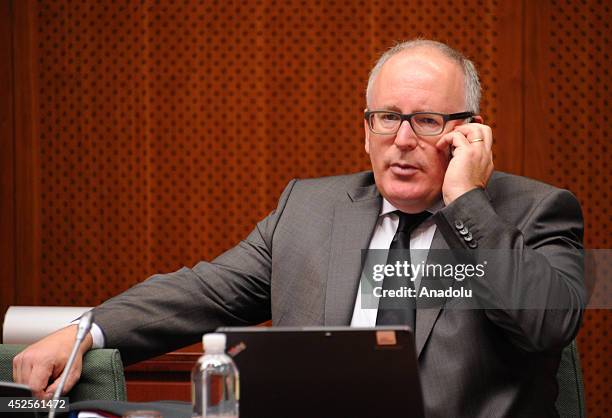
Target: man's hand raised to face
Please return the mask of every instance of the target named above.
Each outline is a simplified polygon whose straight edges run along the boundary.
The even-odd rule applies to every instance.
[[[78,325],[71,325],[52,334],[29,346],[15,357],[13,361],[13,377],[15,382],[24,384],[30,387],[35,396],[46,399],[52,398],[54,391],[59,384],[60,376],[66,365],[76,338]],[[91,336],[88,332],[79,349],[72,369],[68,377],[62,393],[67,393],[76,383],[81,375],[83,355],[91,348],[93,342]]]
[[[442,150],[451,150],[452,154],[445,176],[442,188],[442,193],[445,204],[448,205],[465,193],[475,188],[485,188],[493,171],[492,145],[493,141],[491,127],[480,123],[469,123],[456,126],[453,130],[442,136],[436,143],[436,147]]]

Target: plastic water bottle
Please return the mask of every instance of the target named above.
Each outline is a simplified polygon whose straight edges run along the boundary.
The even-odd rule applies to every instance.
[[[239,414],[239,375],[236,365],[230,357],[225,354],[226,344],[226,334],[212,333],[203,335],[203,342],[205,353],[198,361],[192,371],[192,397],[193,417],[204,418],[237,418]]]

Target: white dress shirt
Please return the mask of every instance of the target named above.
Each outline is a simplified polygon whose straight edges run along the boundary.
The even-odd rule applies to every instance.
[[[389,249],[399,223],[399,216],[394,213],[397,209],[389,202],[383,198],[383,202],[380,214],[369,247],[370,250],[380,249],[384,250]],[[410,241],[410,249],[429,250],[436,230],[436,226],[431,216],[411,232]],[[357,292],[351,324],[354,327],[374,327],[376,324],[377,312],[377,307],[362,308],[361,297],[361,280]],[[415,252],[411,252],[411,263],[415,265],[421,263],[421,261],[426,261],[427,251],[419,251]],[[431,207],[427,209],[432,214],[443,208],[443,201],[440,200]],[[414,283],[417,290],[421,279],[417,277]],[[374,303],[379,303],[377,298]]]

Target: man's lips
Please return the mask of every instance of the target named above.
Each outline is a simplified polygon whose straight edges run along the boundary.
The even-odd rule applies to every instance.
[[[389,167],[390,171],[394,174],[401,176],[409,176],[414,174],[420,170],[417,166],[411,164],[403,163],[392,163]]]

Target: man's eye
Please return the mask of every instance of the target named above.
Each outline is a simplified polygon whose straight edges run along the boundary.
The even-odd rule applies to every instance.
[[[387,114],[380,114],[380,117],[382,121],[389,122],[395,122],[399,120],[401,120],[400,119],[399,115],[389,113]]]
[[[429,117],[419,117],[415,119],[419,125],[426,126],[439,126],[440,122],[436,119]]]

